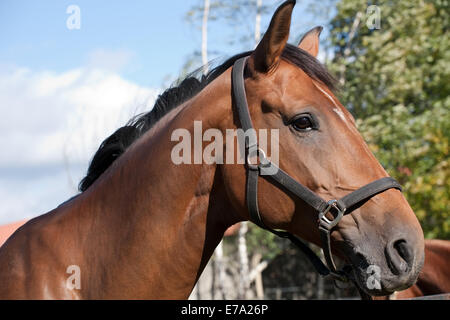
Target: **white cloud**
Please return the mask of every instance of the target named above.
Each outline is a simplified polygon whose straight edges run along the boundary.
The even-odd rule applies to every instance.
[[[94,50],[88,54],[88,58],[87,65],[90,68],[100,69],[112,71],[118,71],[129,65],[129,64],[134,56],[134,53],[128,50],[123,49],[115,50],[107,50],[100,48]]]
[[[82,173],[86,170],[89,160],[102,141],[117,128],[125,124],[133,115],[151,109],[159,90],[154,88],[143,87],[124,79],[112,70],[85,67],[58,73],[47,71],[34,71],[24,68],[0,68],[0,160],[0,198],[3,202],[0,206],[0,224],[43,213],[72,195]]]
[[[8,151],[0,155],[0,166],[11,164],[34,165],[61,161],[64,150],[79,161],[86,161],[104,138],[138,112],[150,109],[158,92],[157,89],[143,87],[122,78],[117,74],[103,70],[83,68],[68,71],[60,74],[49,72],[35,72],[21,68],[6,72],[0,72],[0,149]]]

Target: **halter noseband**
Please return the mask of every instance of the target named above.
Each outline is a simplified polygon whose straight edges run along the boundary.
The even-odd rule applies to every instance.
[[[245,142],[246,157],[245,162],[248,170],[246,192],[246,201],[251,220],[256,224],[280,237],[289,239],[304,252],[314,266],[317,272],[323,276],[330,276],[337,280],[348,282],[351,277],[346,268],[338,271],[332,257],[330,239],[332,229],[337,225],[343,216],[350,213],[375,195],[392,188],[402,190],[400,184],[391,177],[385,177],[372,182],[337,200],[326,201],[309,189],[298,182],[268,159],[263,151],[258,147],[256,133],[252,124],[246,97],[244,82],[244,68],[247,57],[242,57],[235,62],[232,69],[232,89],[234,102],[242,128],[248,136]],[[285,231],[275,230],[267,226],[263,221],[258,208],[258,197],[257,193],[258,179],[260,174],[274,181],[302,200],[318,212],[318,226],[322,245],[322,249],[326,262],[326,266],[322,261],[304,242],[294,235]],[[357,286],[360,294],[364,299],[370,297]],[[257,164],[250,162],[255,156],[259,159]],[[326,213],[332,213],[335,218],[329,219]]]

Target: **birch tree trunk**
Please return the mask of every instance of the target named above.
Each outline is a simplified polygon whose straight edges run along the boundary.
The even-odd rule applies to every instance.
[[[343,57],[344,61],[341,64],[339,81],[341,85],[345,85],[345,76],[346,66],[345,61],[351,52],[350,48],[351,44],[352,41],[359,27],[363,14],[363,12],[359,11],[358,11],[356,15],[349,33],[348,37],[348,41],[345,48],[343,53]]]
[[[241,223],[239,230],[238,237],[238,244],[239,262],[240,266],[239,271],[239,279],[240,279],[238,287],[238,299],[246,299],[248,295],[249,285],[249,271],[248,254],[246,240],[246,234],[248,230],[248,226],[246,221]]]
[[[324,292],[325,294],[324,285],[324,277],[317,273],[316,274],[318,282],[317,295],[317,299],[320,300],[324,299]],[[324,257],[323,252],[324,251],[320,250],[319,256],[323,262]]]
[[[226,280],[225,268],[225,264],[223,250],[223,239],[218,245],[215,251],[215,264],[216,270],[214,271],[218,273],[218,280],[217,287],[220,297],[220,299],[226,299],[226,294],[224,285]]]
[[[203,70],[203,74],[207,73],[209,68],[208,67],[207,63],[208,63],[207,40],[208,34],[207,36],[208,16],[209,18],[210,1],[208,0],[204,0],[204,6],[202,24],[202,41],[201,50],[202,58]]]
[[[261,34],[261,14],[262,4],[262,0],[256,0],[256,10],[255,27],[254,40],[255,42],[254,47],[256,47],[260,40]]]
[[[256,298],[260,300],[264,299],[264,292],[262,276],[262,271],[266,268],[268,264],[266,260],[261,262],[262,258],[262,254],[260,253],[255,253],[252,258],[252,270],[249,277],[250,277],[250,281],[254,281],[255,283]]]

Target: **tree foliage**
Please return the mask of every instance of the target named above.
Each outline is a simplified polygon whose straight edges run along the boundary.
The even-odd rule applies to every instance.
[[[426,237],[450,238],[449,196],[450,192],[448,149],[450,131],[449,100],[450,85],[449,14],[448,10],[449,0],[414,0],[382,1],[375,3],[379,7],[381,20],[380,29],[370,30],[366,23],[370,17],[367,13],[367,2],[360,0],[341,0],[337,6],[337,14],[331,23],[332,42],[335,47],[335,55],[330,67],[346,80],[340,93],[340,99],[358,119],[359,128],[377,157],[389,172],[403,184],[406,196],[422,224]],[[352,41],[348,43],[350,30],[358,11],[364,15]]]
[[[377,157],[390,174],[400,181],[404,189],[405,196],[421,222],[426,237],[433,238],[449,238],[450,232],[450,168],[448,156],[450,124],[449,115],[449,107],[434,106],[417,116],[410,116],[413,111],[402,105],[397,105],[391,109],[385,110],[380,113],[358,121],[359,128]]]

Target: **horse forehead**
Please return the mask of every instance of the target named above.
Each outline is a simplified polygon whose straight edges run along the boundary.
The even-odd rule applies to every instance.
[[[330,92],[326,86],[311,78],[301,69],[287,62],[282,60],[277,71],[274,75],[275,81],[275,85],[280,89],[272,91],[278,91],[285,100],[289,102],[285,107],[297,108],[300,104],[311,105],[326,108],[334,113],[344,124],[353,129],[354,124],[354,120],[349,114],[347,110],[341,104],[335,96]],[[299,103],[290,103],[294,101]]]
[[[347,118],[345,114],[344,109],[340,104],[337,99],[337,98],[315,81],[313,81],[313,83],[316,88],[327,101],[331,104],[331,108],[333,112],[337,114],[340,119],[345,122],[347,122]]]
[[[352,128],[355,126],[355,121],[351,114],[348,111],[339,101],[324,85],[317,82],[313,80],[313,84],[320,93],[329,103],[331,111],[337,115],[339,119],[343,122],[348,126]]]
[[[304,71],[297,67],[285,62],[286,63],[280,64],[279,68],[275,77],[273,85],[279,88],[282,94],[283,98],[290,100],[309,100],[309,102],[313,102],[319,97],[318,93],[313,84],[312,80]]]
[[[287,107],[297,108],[302,102],[308,105],[312,105],[334,109],[339,113],[339,115],[345,119],[345,113],[341,109],[341,105],[335,97],[325,89],[318,85],[316,81],[309,77],[304,71],[297,67],[291,66],[292,69],[287,69],[285,73],[281,72],[277,80],[277,84],[282,90],[283,99],[287,102]],[[294,101],[299,103],[291,103]]]

